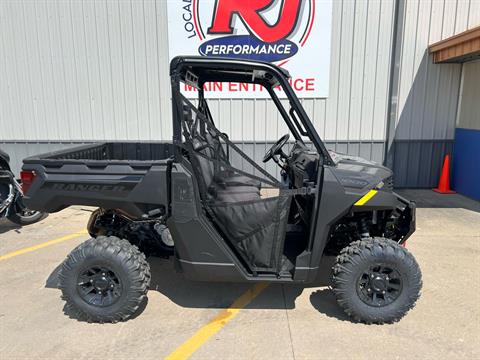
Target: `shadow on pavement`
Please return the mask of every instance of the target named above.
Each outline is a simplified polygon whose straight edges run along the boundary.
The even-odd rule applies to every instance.
[[[53,288],[58,289],[59,287],[59,273],[61,269],[63,263],[60,263],[52,272],[49,276],[46,281],[45,288]]]
[[[469,198],[459,194],[440,194],[428,189],[396,189],[395,192],[408,199],[415,201],[418,208],[462,208],[476,212],[480,212],[480,202]]]
[[[335,318],[339,320],[346,321],[352,321],[340,307],[337,302],[335,296],[333,292],[330,288],[324,288],[313,292],[310,296],[310,301],[313,307],[318,311],[323,314],[329,317]]]
[[[5,219],[0,219],[0,234],[6,233],[7,232],[11,230],[15,230],[17,232],[23,227],[10,221],[4,218]]]
[[[179,306],[189,308],[206,308],[221,309],[228,308],[239,296],[252,287],[252,283],[197,282],[188,280],[174,270],[173,261],[169,259],[150,257],[148,260],[150,264],[152,277],[149,291],[157,291]],[[248,309],[294,309],[296,299],[303,291],[306,286],[295,284],[270,284],[257,298],[248,305]],[[335,298],[329,289],[315,291],[310,298],[312,304],[319,312],[342,319],[347,319],[342,314],[342,310],[337,306]],[[308,287],[325,286],[329,284],[330,274],[328,270],[334,258],[326,258],[325,263],[326,267],[322,274],[313,284],[309,284]],[[59,289],[59,273],[63,264],[59,264],[50,275],[46,281],[45,287]],[[64,313],[71,318],[81,321],[75,312],[65,306]],[[148,299],[136,313],[134,317],[139,316],[147,305]]]
[[[46,214],[41,215],[43,216],[35,222],[31,224],[21,225],[15,223],[11,221],[6,218],[0,218],[0,234],[6,233],[7,232],[11,230],[13,230],[18,233],[21,233],[21,229],[27,226],[27,227],[40,222],[47,218],[49,214],[44,213]]]
[[[69,307],[65,304],[62,310],[65,315],[69,318],[80,322],[87,322],[85,318],[75,310]],[[148,304],[148,297],[145,297],[141,304],[140,304],[138,309],[128,320],[134,319],[141,315],[147,306]]]
[[[253,283],[202,282],[186,280],[182,274],[176,273],[171,260],[156,258],[149,258],[152,276],[150,291],[158,291],[179,306],[190,308],[227,308],[240,296],[246,291],[252,287]],[[285,290],[282,295],[282,289],[280,284],[272,284],[254,301],[251,302],[248,307],[252,309],[291,309],[295,307],[295,300],[303,291],[303,287],[293,286],[285,286]]]

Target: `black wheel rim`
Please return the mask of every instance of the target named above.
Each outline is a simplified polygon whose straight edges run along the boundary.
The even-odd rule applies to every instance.
[[[382,264],[375,264],[366,269],[360,276],[357,282],[357,293],[363,302],[370,306],[379,307],[390,305],[400,296],[403,286],[403,282],[401,274],[390,265]]]
[[[36,216],[38,213],[38,211],[32,210],[25,208],[24,208],[17,214],[23,218],[30,218]]]
[[[36,216],[38,213],[38,211],[27,209],[24,204],[22,198],[18,198],[15,205],[17,215],[21,217],[22,218],[27,219]]]
[[[121,284],[116,274],[111,270],[104,266],[93,266],[82,272],[78,278],[77,286],[77,290],[81,298],[90,305],[101,307],[111,306],[121,297]]]

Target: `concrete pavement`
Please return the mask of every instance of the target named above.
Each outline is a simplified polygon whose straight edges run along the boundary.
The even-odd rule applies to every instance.
[[[194,359],[224,358],[229,359],[312,359],[449,358],[480,359],[480,213],[467,207],[427,207],[418,209],[418,230],[408,242],[408,248],[417,258],[423,273],[423,293],[415,308],[400,322],[392,325],[372,326],[352,323],[340,310],[329,287],[302,288],[290,286],[270,285],[218,333],[201,346],[193,355]],[[136,318],[119,324],[90,324],[78,321],[64,313],[60,292],[56,287],[56,270],[70,250],[85,239],[85,235],[0,262],[0,353],[2,358],[103,358],[161,358],[169,354],[248,289],[250,284],[196,283],[185,280],[174,272],[171,261],[163,259],[150,259],[153,277],[147,305]],[[84,229],[91,209],[74,207],[52,215],[38,224],[22,228],[0,222],[0,255],[56,238]]]

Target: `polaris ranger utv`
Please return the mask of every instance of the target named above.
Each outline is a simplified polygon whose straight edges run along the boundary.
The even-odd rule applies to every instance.
[[[27,207],[41,211],[55,212],[73,204],[98,206],[88,222],[88,230],[92,238],[75,248],[65,261],[60,273],[60,287],[68,307],[87,320],[97,322],[116,322],[131,317],[145,298],[150,281],[150,270],[144,254],[172,257],[177,271],[192,280],[242,282],[262,282],[312,284],[321,271],[332,271],[332,287],[341,307],[354,319],[369,323],[397,322],[415,304],[421,289],[421,273],[416,261],[403,245],[415,229],[415,205],[393,192],[392,171],[373,162],[328,151],[289,84],[287,71],[268,63],[217,58],[191,57],[175,57],[170,64],[173,114],[173,142],[116,142],[93,144],[24,159],[23,172]],[[204,85],[210,82],[229,82],[255,84],[267,91],[289,130],[264,154],[263,163],[273,160],[281,169],[279,177],[273,176],[248,156],[217,127],[204,95]],[[322,257],[328,255],[337,256],[332,270],[319,267]],[[197,89],[198,98],[192,103],[181,92],[186,85]],[[289,102],[280,102],[276,90],[280,86],[285,93]]]

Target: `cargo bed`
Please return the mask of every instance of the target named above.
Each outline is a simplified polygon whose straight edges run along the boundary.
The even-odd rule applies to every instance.
[[[36,163],[40,162],[48,164],[55,163],[55,160],[63,160],[60,162],[64,164],[64,160],[93,160],[100,161],[104,160],[135,161],[159,161],[164,160],[173,155],[173,147],[172,143],[166,142],[107,142],[103,143],[97,143],[79,146],[68,149],[38,155],[24,159],[24,163]]]
[[[106,208],[114,208],[122,210],[132,217],[141,217],[150,211],[165,212],[168,202],[168,173],[173,153],[173,144],[166,142],[106,142],[79,146],[69,149],[38,155],[24,159],[23,171],[34,171],[35,179],[26,193],[25,202],[29,208],[50,212],[56,212],[70,205],[91,205]]]

